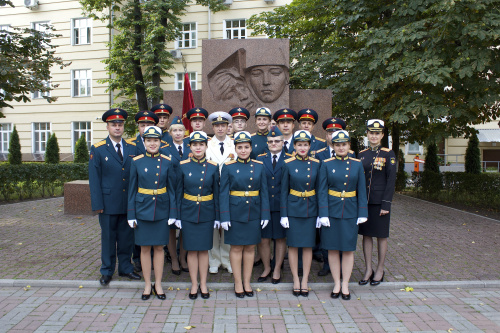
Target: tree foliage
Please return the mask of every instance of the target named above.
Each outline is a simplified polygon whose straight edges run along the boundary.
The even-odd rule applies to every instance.
[[[8,162],[13,165],[20,165],[22,162],[22,158],[20,140],[18,132],[16,127],[15,125],[9,141],[9,149]]]
[[[81,137],[78,139],[75,146],[74,163],[88,163],[89,159],[89,153],[86,138],[84,133],[82,133]]]
[[[146,1],[136,0],[79,0],[85,13],[92,18],[108,22],[110,28],[114,29],[113,37],[110,46],[110,55],[104,62],[110,77],[101,81],[108,84],[108,90],[117,91],[116,97],[122,101],[114,106],[124,108],[129,114],[129,123],[133,123],[133,117],[138,110],[148,110],[151,105],[158,104],[164,95],[160,86],[163,77],[172,76],[167,71],[174,67],[174,59],[166,47],[168,42],[175,41],[179,36],[179,30],[182,26],[181,19],[191,1],[187,0],[150,0]],[[210,7],[211,12],[216,12],[227,8],[221,0],[196,0],[196,4]],[[130,131],[133,127],[127,125],[127,134],[131,135]]]
[[[61,35],[53,34],[53,26],[46,26],[46,31],[38,31],[33,29],[10,27],[8,31],[4,30],[0,32],[0,108],[5,107],[12,107],[11,102],[30,102],[30,96],[31,92],[38,91],[45,93],[50,91],[57,87],[57,84],[47,84],[51,78],[51,67],[57,65],[61,68],[69,65],[71,63],[64,63],[61,57],[55,57],[55,52],[56,46],[51,44],[52,39]],[[14,7],[10,1],[0,0],[0,7],[7,5]],[[57,99],[54,97],[45,96],[44,98],[50,103]],[[0,111],[0,117],[4,116]]]
[[[466,135],[471,131],[470,124],[482,123],[497,118],[500,114],[497,102],[500,91],[498,81],[500,77],[500,10],[497,0],[465,0],[461,1],[425,0],[295,0],[290,4],[251,18],[249,24],[256,34],[265,34],[274,38],[290,38],[291,52],[291,87],[296,88],[327,88],[333,91],[333,114],[348,120],[351,129],[362,131],[364,122],[370,118],[384,119],[391,129],[397,124],[400,128],[401,137],[410,142],[436,142],[440,137]]]
[[[479,145],[479,141],[475,132],[470,137],[466,151],[465,158],[465,172],[475,174],[481,173],[481,159]]]
[[[60,151],[57,138],[54,132],[49,138],[47,141],[46,147],[45,158],[45,163],[54,164],[56,164],[60,162],[60,158],[59,153]]]

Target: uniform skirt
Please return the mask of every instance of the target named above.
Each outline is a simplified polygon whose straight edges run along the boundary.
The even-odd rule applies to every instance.
[[[261,242],[261,227],[260,220],[255,220],[253,221],[243,222],[231,221],[231,226],[228,231],[224,231],[224,243],[231,245],[253,245],[257,244]]]
[[[368,207],[368,218],[367,222],[360,224],[358,233],[365,236],[381,238],[389,238],[390,218],[390,213],[382,216],[380,216],[381,205],[369,204]]]
[[[135,240],[135,244],[141,246],[168,245],[169,230],[168,219],[164,219],[157,221],[151,221],[137,220],[137,225],[134,230]]]
[[[183,220],[181,232],[183,240],[183,248],[187,251],[204,251],[211,250],[213,246],[213,230],[214,222],[208,222],[196,223]]]
[[[263,229],[261,234],[262,238],[275,239],[279,239],[284,238],[286,237],[286,233],[285,228],[282,227],[280,223],[280,213],[279,211],[277,212],[271,212],[271,219],[266,227]]]
[[[330,223],[330,227],[321,227],[321,248],[327,250],[352,251],[356,250],[358,231],[357,218],[346,219],[342,219],[329,217]]]
[[[289,223],[289,228],[286,229],[287,245],[291,247],[300,247],[311,248],[315,246],[316,232],[316,217],[303,218],[299,217],[288,217]]]

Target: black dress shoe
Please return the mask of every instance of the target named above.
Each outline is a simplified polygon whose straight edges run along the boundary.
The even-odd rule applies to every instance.
[[[292,293],[293,295],[298,297],[299,295],[300,297],[301,291],[300,289],[299,289],[293,289]]]
[[[307,289],[301,289],[300,294],[301,296],[308,297],[309,293],[309,290]]]
[[[154,293],[155,295],[156,293],[157,298],[161,300],[165,300],[166,299],[166,295],[165,293],[161,294],[158,294],[157,290],[156,292],[155,284],[153,284],[152,289],[152,290]]]
[[[124,277],[126,277],[132,280],[141,280],[141,276],[136,273],[132,272],[128,273],[119,273],[119,276]]]
[[[372,273],[371,276],[367,279],[369,280],[361,280],[357,283],[360,285],[365,285],[372,281],[374,275],[374,271],[372,269]]]
[[[201,295],[201,298],[204,299],[208,299],[210,298],[210,294],[209,292],[205,293],[204,294],[201,290],[201,286],[199,286],[199,291]]]
[[[255,267],[261,265],[262,264],[262,260],[260,258],[258,261],[254,262],[253,266]]]
[[[265,276],[260,276],[257,281],[259,282],[263,282],[266,281],[271,274],[272,273],[271,271]]]
[[[196,293],[189,293],[189,297],[192,301],[193,300],[197,299],[198,295],[198,291],[197,289]]]
[[[182,268],[180,269],[184,272],[189,272],[189,268],[180,267]]]
[[[318,273],[318,276],[326,276],[330,273],[330,269],[323,269],[325,268],[321,269]]]
[[[324,262],[323,257],[321,254],[313,254],[313,260],[314,260],[321,263]]]
[[[234,291],[235,289],[234,293],[235,291],[235,296],[238,298],[244,298],[245,294],[245,293],[244,291],[239,293],[240,292],[236,292],[235,287],[234,285]]]
[[[340,292],[334,293],[332,290],[331,294],[331,298],[336,299],[338,299],[340,295]]]
[[[385,273],[385,272],[384,270],[381,280],[374,280],[372,279],[370,283],[370,285],[374,286],[378,285],[382,282],[383,282],[384,277]]]
[[[281,277],[277,279],[272,278],[271,282],[273,283],[271,284],[279,284],[281,280]]]
[[[253,297],[254,295],[253,289],[252,291],[248,291],[244,290],[244,292],[245,296],[249,297]]]
[[[173,272],[171,273],[178,276],[181,275],[181,270],[176,270],[172,269],[171,271]]]
[[[139,262],[135,262],[133,263],[134,269],[134,273],[135,271],[137,273],[142,272],[142,266],[140,261]]]
[[[145,301],[149,299],[151,295],[152,292],[153,294],[153,286],[151,286],[151,290],[149,294],[145,294],[143,293],[141,297],[142,300]]]
[[[348,294],[340,293],[343,295],[341,295],[343,300],[349,300],[351,299],[351,295],[350,293]]]
[[[102,286],[107,286],[111,280],[112,278],[112,276],[110,275],[102,275],[99,281]]]

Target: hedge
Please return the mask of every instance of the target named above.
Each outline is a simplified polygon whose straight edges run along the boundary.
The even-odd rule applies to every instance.
[[[5,202],[16,196],[20,200],[32,198],[35,193],[39,193],[42,197],[53,196],[57,188],[62,188],[64,183],[75,180],[88,180],[88,163],[62,163],[58,164],[36,163],[24,163],[20,165],[11,165],[3,162],[0,166],[0,194]]]

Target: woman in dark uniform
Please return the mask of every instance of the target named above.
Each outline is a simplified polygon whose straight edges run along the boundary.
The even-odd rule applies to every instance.
[[[252,149],[250,133],[243,131],[234,134],[235,151],[238,159],[225,163],[221,170],[220,187],[220,206],[221,226],[225,231],[225,243],[231,245],[230,254],[230,261],[235,283],[235,295],[240,298],[247,296],[251,298],[254,294],[250,282],[254,261],[255,247],[261,240],[261,228],[265,228],[270,218],[270,213],[266,174],[261,161],[253,160],[249,157]]]
[[[168,244],[168,224],[174,223],[177,217],[177,208],[175,196],[176,178],[176,168],[169,157],[159,153],[162,133],[161,129],[155,126],[146,127],[143,135],[146,153],[137,156],[133,159],[130,172],[130,179],[128,199],[128,211],[127,216],[130,227],[135,228],[135,244],[141,246],[141,261],[145,287],[142,297],[143,301],[149,299],[151,292],[155,293],[160,300],[166,298],[161,285],[164,261],[163,246]],[[155,275],[155,284],[151,285],[151,246],[154,250],[153,261]]]
[[[308,156],[310,146],[311,136],[309,132],[302,130],[295,132],[293,137],[295,156],[286,160],[282,170],[281,193],[280,201],[281,211],[281,224],[286,230],[287,243],[289,250],[288,257],[293,278],[293,296],[308,296],[308,279],[312,258],[312,249],[315,245],[316,229],[321,226],[318,219],[318,194],[320,161]],[[299,280],[298,269],[298,248],[303,248],[303,276],[302,281]]]
[[[207,149],[207,135],[203,132],[193,132],[190,136],[190,143],[192,155],[189,159],[180,162],[179,175],[179,186],[176,192],[180,218],[176,222],[176,226],[181,229],[184,250],[188,252],[188,264],[192,285],[189,299],[196,299],[199,291],[202,298],[206,299],[210,297],[207,285],[207,280],[209,261],[208,251],[213,247],[213,227],[219,228],[219,173],[218,164],[206,159],[205,153]],[[200,278],[200,283],[198,286],[198,271]]]
[[[348,286],[353,267],[358,233],[358,224],[366,222],[368,213],[363,166],[359,160],[348,156],[350,147],[350,137],[347,131],[341,130],[333,133],[332,140],[335,156],[323,161],[320,173],[320,180],[322,187],[320,197],[320,206],[328,206],[328,217],[321,217],[320,221],[322,225],[321,236],[321,248],[328,251],[328,258],[334,282],[334,287],[330,297],[337,298],[342,294],[342,299],[347,300],[351,298]],[[340,260],[340,251],[342,251],[342,264]],[[341,272],[343,279],[341,284]]]
[[[177,167],[181,161],[189,159],[189,155],[191,151],[188,143],[184,142],[185,128],[180,117],[176,116],[172,121],[168,131],[171,141],[169,144],[162,147],[165,154],[171,158],[173,163],[175,163]],[[185,272],[189,272],[186,261],[186,251],[183,246],[182,232],[179,236],[179,258],[177,255],[177,241],[176,232],[177,228],[174,224],[170,225],[168,249],[172,262],[172,273],[175,275],[181,275],[181,269]]]
[[[396,172],[396,160],[394,152],[387,148],[381,147],[381,141],[384,135],[384,121],[377,119],[372,119],[367,122],[367,136],[369,143],[369,148],[360,152],[358,156],[362,162],[364,168],[366,180],[368,203],[368,222],[360,226],[358,234],[363,235],[363,249],[366,269],[363,279],[359,281],[359,285],[366,285],[369,281],[371,285],[378,285],[383,281],[384,275],[384,265],[388,247],[387,240],[389,236],[390,218],[390,211],[391,203],[395,188]],[[375,271],[372,268],[373,237],[377,237],[378,251],[378,265]]]

